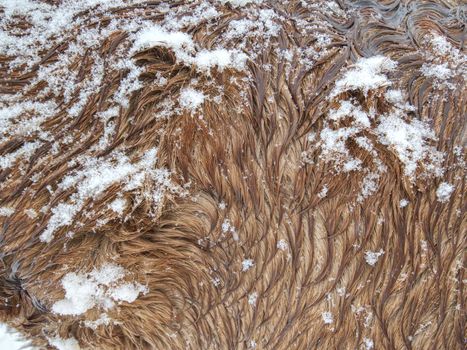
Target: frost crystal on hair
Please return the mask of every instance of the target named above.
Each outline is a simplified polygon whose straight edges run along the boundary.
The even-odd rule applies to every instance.
[[[254,261],[251,259],[245,259],[244,261],[243,259],[242,266],[242,271],[246,271],[250,269],[250,268],[254,266]]]
[[[373,349],[374,345],[374,344],[373,340],[370,339],[365,337],[363,340],[365,346],[365,350],[369,350]]]
[[[235,228],[230,222],[230,220],[226,219],[225,219],[221,227],[223,233],[231,232],[229,233],[231,233],[234,240],[234,241],[238,241],[239,237],[237,232]]]
[[[401,208],[402,208],[406,207],[409,203],[410,202],[406,199],[402,199],[401,201],[400,199],[399,206]]]
[[[333,316],[331,312],[327,311],[322,313],[322,318],[325,324],[332,324],[333,322]]]
[[[454,190],[454,186],[446,182],[442,182],[438,187],[436,191],[436,195],[439,202],[443,203],[448,202],[450,198],[452,193]]]
[[[231,227],[230,222],[228,219],[225,219],[222,225],[222,231],[225,233],[229,231]]]
[[[370,251],[366,251],[365,254],[365,261],[371,266],[375,266],[380,256],[381,256],[385,253],[384,252],[381,248],[380,251],[376,252]]]
[[[248,299],[248,303],[253,306],[257,305],[256,304],[257,298],[258,298],[258,294],[256,292],[252,292],[254,293],[249,294]]]
[[[12,208],[8,207],[0,207],[0,216],[4,216],[7,217],[12,215],[16,211]]]
[[[5,350],[35,350],[35,348],[31,347],[29,341],[25,339],[21,333],[15,329],[4,323],[0,322],[0,349]]]
[[[282,239],[278,241],[276,247],[281,250],[284,251],[288,249],[288,244],[286,240]]]
[[[101,313],[98,319],[97,319],[93,321],[88,320],[84,321],[84,325],[87,327],[92,329],[95,330],[100,326],[102,325],[106,326],[112,323],[112,319],[105,313]]]

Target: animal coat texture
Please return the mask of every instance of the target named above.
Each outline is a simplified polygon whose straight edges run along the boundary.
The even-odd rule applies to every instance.
[[[465,153],[467,8],[460,1],[410,0],[301,1],[243,0],[144,1],[140,0],[66,0],[60,1],[0,0],[0,320],[19,331],[38,349],[439,349],[466,349],[466,278]]]

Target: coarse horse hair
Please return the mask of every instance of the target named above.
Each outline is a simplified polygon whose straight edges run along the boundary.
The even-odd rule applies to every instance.
[[[437,0],[329,1],[129,1],[112,0],[101,12],[99,2],[74,13],[66,30],[37,43],[37,60],[17,60],[29,47],[22,47],[16,54],[0,51],[0,95],[4,116],[0,146],[0,320],[19,330],[38,348],[138,349],[464,349],[466,340],[465,286],[466,232],[464,193],[465,175],[466,58],[464,43],[467,21],[461,2]],[[59,300],[74,300],[64,281],[81,275],[78,289],[103,266],[116,266],[125,270],[122,280],[137,289],[135,298],[117,297],[106,308],[95,299],[81,312],[64,311],[56,306]],[[13,12],[2,30],[17,39],[35,23],[33,19]],[[169,36],[177,32],[182,43],[143,42],[142,29]],[[72,5],[69,1],[40,2],[58,11]],[[364,74],[372,58],[384,66]],[[342,130],[348,133],[329,140],[326,135]],[[402,126],[418,149],[407,145]],[[92,285],[96,293],[115,288]],[[397,130],[394,141],[389,133],[392,124]],[[218,57],[230,52],[226,65]]]

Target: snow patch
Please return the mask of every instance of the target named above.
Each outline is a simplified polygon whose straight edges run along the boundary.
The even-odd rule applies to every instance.
[[[230,3],[233,7],[240,7],[244,6],[248,4],[259,4],[263,2],[263,0],[216,0],[222,4]]]
[[[192,88],[188,87],[181,90],[180,95],[179,102],[181,107],[194,111],[198,109],[204,101],[205,97],[203,93]]]
[[[78,342],[74,337],[67,338],[63,338],[56,336],[58,337],[51,338],[47,338],[50,345],[54,346],[56,349],[61,350],[79,350],[81,349]]]
[[[36,141],[34,142],[30,142],[26,143],[16,151],[0,157],[0,169],[6,169],[12,166],[18,159],[23,158],[31,157],[36,149],[37,149],[42,145],[42,141]]]
[[[125,199],[123,198],[117,198],[109,205],[110,209],[119,215],[123,215],[123,213],[126,207],[127,203]]]
[[[367,96],[368,91],[381,87],[390,85],[391,83],[384,73],[387,72],[392,71],[396,68],[397,63],[387,57],[380,55],[367,58],[360,58],[350,70],[345,73],[343,77],[336,82],[335,87],[331,93],[331,98],[343,92],[353,90],[360,90]]]
[[[131,283],[120,283],[126,274],[125,270],[121,266],[109,263],[104,265],[99,269],[95,268],[91,273],[85,274],[81,274],[73,272],[66,274],[62,279],[62,286],[65,291],[65,298],[54,303],[52,307],[53,312],[62,315],[80,315],[95,307],[101,307],[105,309],[111,309],[116,301],[126,301],[131,303],[137,298],[139,294],[146,294],[148,291],[147,287],[135,282]]]
[[[158,25],[155,25],[149,28],[142,29],[138,34],[133,47],[134,50],[142,50],[150,47],[161,46],[172,49],[179,58],[183,60],[186,57],[190,57],[188,52],[193,52],[195,48],[194,42],[189,34],[180,31],[174,32],[170,32]]]
[[[425,168],[439,177],[442,173],[441,161],[444,155],[434,147],[429,145],[429,142],[436,140],[435,134],[429,126],[422,121],[414,119],[408,122],[403,119],[401,113],[396,112],[391,114],[382,116],[379,124],[376,129],[380,142],[394,150],[400,160],[404,165],[404,174],[414,180],[417,166],[420,162],[424,162]]]
[[[427,64],[425,63],[420,69],[424,76],[438,79],[439,80],[446,80],[452,77],[453,73],[449,67],[448,68],[448,63],[438,64]]]
[[[147,287],[144,286],[138,283],[127,283],[117,286],[110,290],[110,294],[113,299],[119,301],[124,301],[130,303],[134,302],[136,300],[140,293],[145,294],[148,292]]]
[[[247,55],[237,50],[216,49],[211,51],[203,50],[197,54],[193,61],[196,66],[198,70],[208,72],[211,68],[216,67],[220,71],[230,67],[235,69],[240,70],[244,69],[247,59]]]
[[[172,49],[178,61],[186,65],[195,65],[199,71],[209,73],[212,68],[216,67],[221,71],[227,68],[233,68],[239,70],[243,70],[248,56],[238,50],[229,50],[222,48],[211,50],[202,49],[197,51],[196,45],[191,36],[186,33],[178,31],[169,31],[158,25],[154,25],[151,27],[142,29],[137,35],[133,48],[134,52],[147,48],[160,46]]]
[[[37,349],[29,345],[29,341],[26,340],[19,332],[3,323],[0,323],[0,349],[9,350],[32,350]]]
[[[352,117],[357,125],[364,127],[370,127],[370,122],[369,115],[365,112],[364,112],[360,106],[356,105],[348,100],[344,100],[346,101],[341,101],[340,107],[336,110],[330,110],[329,114],[329,118],[334,121],[338,121],[347,117]]]

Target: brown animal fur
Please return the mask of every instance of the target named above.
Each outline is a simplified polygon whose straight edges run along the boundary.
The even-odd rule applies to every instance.
[[[353,9],[349,20],[325,18],[333,27],[329,53],[310,69],[293,63],[288,75],[280,58],[265,44],[263,54],[247,65],[252,79],[238,83],[246,73],[228,69],[213,73],[214,84],[196,70],[177,63],[173,51],[159,47],[137,53],[134,60],[147,71],[141,78],[145,85],[131,96],[128,109],[120,108],[116,132],[108,149],[94,153],[97,158],[124,144],[130,159],[137,159],[152,146],[159,146],[157,166],[172,170],[172,181],[182,187],[190,181],[189,196],[168,195],[161,210],[154,215],[145,200],[138,204],[131,192],[125,195],[129,203],[137,203],[126,222],[115,218],[96,229],[96,218],[110,216],[107,206],[121,188],[117,184],[91,204],[98,217],[77,216],[72,238],[63,227],[48,245],[38,239],[51,215],[49,211],[31,219],[23,210],[60,202],[71,194],[55,187],[70,169],[69,160],[88,151],[103,133],[103,126],[92,116],[109,107],[109,99],[122,77],[109,71],[103,87],[94,93],[78,118],[69,118],[63,111],[42,126],[59,140],[71,135],[74,140],[53,157],[50,143],[43,144],[26,163],[26,170],[21,172],[19,163],[1,173],[0,204],[16,209],[13,215],[1,218],[0,318],[30,338],[35,345],[48,349],[47,336],[75,337],[83,349],[248,349],[255,340],[257,349],[364,349],[364,338],[372,339],[376,349],[463,349],[465,345],[465,235],[464,170],[452,148],[465,142],[466,89],[464,80],[457,80],[455,90],[438,89],[418,71],[423,62],[419,49],[429,50],[422,39],[430,32],[444,34],[453,46],[463,49],[466,24],[454,1],[339,1],[343,9]],[[413,185],[403,176],[403,164],[387,149],[377,149],[388,169],[379,180],[378,192],[360,203],[356,200],[363,176],[360,172],[336,173],[330,164],[319,160],[319,152],[307,138],[308,132],[322,130],[324,116],[339,100],[328,100],[329,92],[344,70],[359,58],[382,54],[398,62],[398,69],[388,75],[396,87],[406,90],[411,104],[417,107],[416,117],[430,122],[438,138],[437,149],[446,153],[444,180],[456,186],[449,202],[439,203],[434,192],[442,179],[422,177]],[[148,286],[149,292],[132,303],[122,303],[107,313],[119,323],[89,329],[81,321],[98,318],[100,311],[92,309],[82,316],[61,316],[50,312],[51,304],[64,297],[60,279],[70,271],[88,272],[111,259],[132,273],[132,278]],[[197,88],[209,93],[213,86],[224,86],[225,97],[221,105],[208,100],[202,107],[203,119],[193,118],[188,111],[169,119],[153,118],[165,96],[175,96],[193,77],[198,79]],[[208,36],[205,25],[188,29],[202,47],[213,47],[229,21],[243,17],[240,10],[224,4],[222,18]],[[36,74],[37,66],[25,74],[6,70],[11,57],[0,57],[0,91],[6,95],[21,91]],[[272,1],[259,5],[305,19],[320,15],[294,1]],[[297,36],[291,19],[276,40],[282,47],[309,46],[308,38]],[[126,39],[126,32],[114,33],[97,50],[104,59]],[[380,114],[387,108],[377,94],[356,96],[367,109],[374,105]],[[31,139],[27,137],[1,140],[0,155],[9,153]],[[57,60],[66,43],[44,51],[41,66]],[[69,70],[89,74],[88,53],[69,65]],[[364,251],[384,249],[384,253],[373,268],[364,262]],[[221,225],[227,218],[238,231],[239,242],[222,232]],[[352,144],[350,149],[371,168],[370,154]],[[157,71],[169,80],[163,90],[151,83]],[[242,272],[242,260],[252,258],[256,264],[247,272]],[[329,325],[323,323],[322,312],[331,311],[335,321]],[[119,9],[118,16],[131,16],[135,7]],[[279,250],[276,246],[280,239],[288,241],[288,250]],[[247,302],[250,293],[259,295],[254,308]],[[325,198],[317,196],[324,183],[329,189]],[[239,106],[242,92],[247,94],[248,104]],[[399,200],[409,198],[409,206],[400,209]],[[313,164],[303,162],[304,151]],[[42,88],[30,90],[31,97]],[[223,200],[227,209],[218,208]],[[345,287],[344,297],[337,290]],[[426,240],[427,250],[419,244]]]

